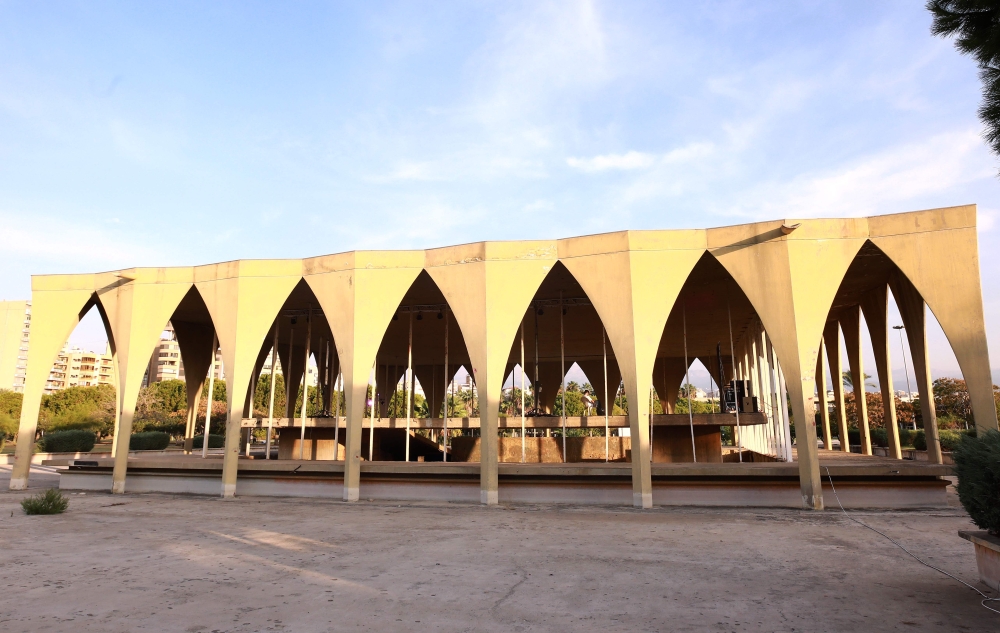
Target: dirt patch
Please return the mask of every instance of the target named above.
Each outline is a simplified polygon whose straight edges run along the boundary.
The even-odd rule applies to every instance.
[[[837,512],[675,508],[646,511],[608,507],[510,506],[495,508],[449,503],[345,503],[315,500],[241,498],[234,501],[190,496],[74,494],[66,515],[26,517],[17,506],[24,493],[0,493],[0,538],[4,544],[0,575],[6,593],[0,604],[0,622],[6,630],[98,631],[326,631],[330,630],[541,631],[757,631],[996,630],[1000,618],[979,607],[976,594],[920,565],[876,535],[850,522]],[[932,561],[970,581],[976,578],[973,549],[955,533],[971,524],[962,510],[929,512],[865,512],[858,515]]]

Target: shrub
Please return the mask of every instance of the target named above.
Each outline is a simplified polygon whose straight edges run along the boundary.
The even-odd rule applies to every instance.
[[[913,446],[915,431],[908,429],[900,429],[899,432],[900,447],[908,447]]]
[[[69,500],[57,489],[53,488],[44,492],[25,499],[21,501],[21,505],[26,515],[34,515],[39,514],[43,515],[58,514],[63,512],[68,508]]]
[[[12,416],[4,412],[0,411],[0,437],[6,438],[8,436],[14,436],[18,431],[18,423]]]
[[[958,479],[957,489],[960,501],[976,525],[995,536],[1000,536],[1000,432],[991,430],[979,438],[967,435],[962,438],[954,453],[955,469]]]
[[[96,436],[93,432],[85,430],[67,430],[65,431],[55,431],[45,434],[39,442],[42,452],[88,452],[92,450],[96,440]]]
[[[958,446],[964,434],[953,430],[943,430],[939,430],[939,439],[942,451],[954,451]]]
[[[848,441],[849,445],[859,445],[861,442],[860,437],[860,433],[859,429],[855,428],[848,428]]]
[[[225,443],[225,436],[221,435],[210,434],[209,439],[208,448],[223,448]],[[194,449],[201,449],[203,445],[204,436],[194,436],[192,445]]]
[[[169,446],[170,438],[169,434],[157,431],[138,433],[130,435],[129,450],[133,451],[142,450],[164,450]]]
[[[914,449],[919,450],[927,450],[927,446],[925,434],[925,431],[921,429],[913,433],[912,442]]]
[[[873,445],[881,447],[888,447],[888,434],[886,428],[875,428],[871,430],[871,439]]]

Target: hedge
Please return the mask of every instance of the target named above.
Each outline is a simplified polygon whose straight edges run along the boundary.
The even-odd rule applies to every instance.
[[[170,440],[170,435],[166,433],[157,431],[137,433],[130,435],[129,450],[133,451],[144,450],[164,450],[169,446]]]
[[[1000,461],[1000,433],[991,429],[981,439],[970,436],[963,437],[954,453],[955,469],[958,479],[957,491],[961,503],[977,526],[988,531],[995,536],[1000,536],[1000,468],[996,468]]]
[[[209,439],[208,448],[223,448],[225,443],[225,435],[220,435],[210,434]],[[194,436],[192,445],[194,449],[200,449],[203,447],[204,435]]]
[[[42,452],[90,452],[93,448],[96,441],[96,435],[92,431],[82,430],[68,430],[64,431],[55,431],[47,433],[42,437],[39,443]]]

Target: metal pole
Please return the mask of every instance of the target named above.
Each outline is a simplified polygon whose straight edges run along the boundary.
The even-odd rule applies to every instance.
[[[212,357],[209,372],[209,387],[207,401],[205,426],[203,436],[203,442],[202,457],[207,458],[208,441],[210,430],[212,406],[213,402],[214,387],[216,350],[218,346],[217,334],[213,334]]]
[[[333,412],[335,427],[335,444],[334,448],[335,452],[334,459],[339,460],[339,433],[340,391],[339,391],[342,381],[342,366],[338,368],[338,372],[333,384]]]
[[[535,353],[534,368],[534,380],[532,385],[533,393],[533,405],[534,411],[537,417],[539,410],[538,386],[539,376],[539,343],[538,320],[538,307],[535,305],[534,314],[534,349]]]
[[[449,316],[448,309],[444,308],[445,328],[445,340],[444,353],[445,357],[444,376],[445,385],[443,391],[444,399],[443,408],[443,431],[444,435],[443,440],[443,461],[447,463],[448,439],[449,392],[448,392],[451,381],[449,379]]]
[[[299,460],[304,459],[305,430],[308,400],[308,367],[310,354],[312,309],[310,305],[308,312],[304,360],[304,368],[302,380],[302,395],[303,399],[301,412],[300,451]]]
[[[273,426],[273,418],[275,395],[276,367],[278,339],[279,323],[276,319],[272,349],[269,396],[268,419],[268,423],[266,439],[266,452],[265,459],[269,460],[271,457],[271,453]]]
[[[773,413],[771,429],[775,436],[775,444],[774,448],[776,455],[780,456],[778,449],[778,443],[781,439],[777,437],[778,428],[782,423],[782,413],[780,404],[778,371],[776,354],[770,340],[765,333],[769,367],[769,378],[771,382],[771,394],[773,401],[772,409]]]
[[[521,428],[521,463],[526,462],[525,415],[525,380],[524,376],[525,372],[525,358],[524,335],[524,321],[523,317],[520,326],[520,356],[521,378],[520,406]]]
[[[682,304],[683,337],[685,361],[685,377],[689,414],[689,422],[691,434],[692,448],[694,462],[697,463],[695,439],[693,428],[693,415],[691,393],[691,387],[689,378],[688,359],[687,341],[686,336],[686,304]]]
[[[410,403],[412,372],[412,351],[413,329],[413,312],[411,308],[409,312],[408,358],[408,362],[404,386],[404,394],[406,398],[406,416],[405,461],[410,462],[410,439],[411,417],[411,408]]]
[[[289,427],[292,428],[293,426],[295,412],[294,407],[294,399],[291,392],[292,386],[290,381],[293,356],[294,329],[294,316],[290,330],[290,334],[287,359],[288,364],[287,368],[283,366],[283,376],[286,392],[286,414],[289,418]]]
[[[733,370],[733,381],[734,401],[736,397],[735,380],[736,361],[734,345],[730,304],[727,297],[727,314],[729,329],[729,333],[731,352],[731,363]],[[736,419],[737,443],[739,462],[742,463],[742,439],[739,416],[739,403],[736,403]],[[720,401],[720,412],[721,410],[721,399]]]
[[[653,427],[654,429],[653,421],[653,395],[654,389],[651,383],[649,393],[649,413],[648,422],[649,438],[650,450],[649,448],[650,456],[650,461],[652,464],[653,456]]]
[[[906,355],[902,337],[902,331],[906,327],[903,325],[897,325],[892,327],[899,332],[899,336],[901,348],[901,354],[904,365],[904,370],[907,386],[907,396],[911,405],[911,411],[912,409],[912,393],[908,373],[908,367],[906,359]],[[912,421],[913,429],[916,430],[916,421],[915,410],[912,416]],[[824,395],[824,403],[825,401],[825,393]]]
[[[603,370],[604,374],[604,391],[602,403],[605,410],[605,461],[609,463],[609,414],[608,391],[607,357],[606,342],[606,330],[602,325]]]
[[[377,357],[373,365],[371,377],[372,393],[372,404],[370,414],[370,425],[369,448],[369,461],[372,461],[373,447],[374,427],[377,387]],[[346,460],[346,448],[345,450],[345,462]]]
[[[562,438],[563,462],[567,463],[566,432],[566,417],[567,399],[565,357],[564,323],[563,314],[564,310],[563,303],[563,294],[560,290],[560,350],[562,383]]]

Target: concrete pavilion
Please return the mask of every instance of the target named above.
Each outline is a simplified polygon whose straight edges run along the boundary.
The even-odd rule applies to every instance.
[[[32,277],[32,313],[26,382],[11,489],[25,488],[42,392],[52,361],[80,319],[95,305],[103,318],[116,362],[119,408],[114,459],[95,463],[115,493],[143,489],[132,478],[187,473],[199,481],[175,478],[167,489],[205,493],[207,482],[225,497],[252,492],[251,480],[288,474],[288,459],[355,502],[370,481],[424,482],[435,498],[468,497],[471,489],[485,505],[536,484],[558,497],[559,477],[571,477],[572,499],[624,500],[629,486],[634,506],[651,507],[658,481],[742,482],[751,474],[796,485],[795,505],[823,509],[821,459],[832,459],[831,424],[847,437],[842,387],[835,381],[836,416],[815,409],[815,393],[826,394],[823,355],[837,377],[846,360],[857,384],[862,384],[860,315],[870,330],[889,431],[888,460],[900,460],[886,315],[890,288],[903,318],[919,390],[931,470],[909,474],[944,487],[926,344],[925,305],[933,312],[951,344],[969,388],[977,430],[997,429],[983,312],[974,205],[865,218],[773,221],[712,229],[629,231],[548,241],[484,242],[426,250],[360,251],[295,260],[244,260],[192,267],[140,268],[102,273]],[[221,349],[229,399],[223,459],[129,457],[128,445],[136,402],[146,365],[168,320],[174,326],[185,366],[189,404],[188,437],[216,346]],[[272,349],[276,349],[290,385],[298,385],[308,357],[318,364],[324,410],[340,413],[308,418],[291,409],[270,413],[282,459],[261,462],[244,457],[244,429],[269,424],[251,411],[252,390]],[[693,360],[700,359],[720,383],[737,386],[739,411],[691,416],[674,413],[678,391]],[[584,370],[600,401],[593,416],[569,419],[549,416],[568,368],[575,362]],[[401,375],[419,379],[435,417],[387,419],[386,403]],[[449,419],[443,413],[444,389],[461,366],[471,371],[480,405],[481,418]],[[538,400],[536,416],[500,416],[503,384],[521,365]],[[883,460],[839,465],[844,478],[901,476],[907,464]],[[429,439],[414,429],[438,429],[478,428],[478,438]],[[743,452],[722,458],[719,429],[732,427]],[[583,427],[599,433],[569,446],[550,431]],[[862,460],[873,452],[863,398],[859,412]],[[603,407],[621,384],[628,416],[612,416]],[[399,458],[400,438],[410,463],[381,464]],[[627,427],[629,437],[608,437],[607,429]],[[654,392],[666,414],[650,415]],[[521,461],[545,462],[554,449],[560,463],[530,465]],[[705,487],[682,497],[698,504]],[[657,502],[669,503],[671,491],[663,488]],[[849,353],[840,359],[841,335]],[[372,383],[376,404],[367,406]]]

